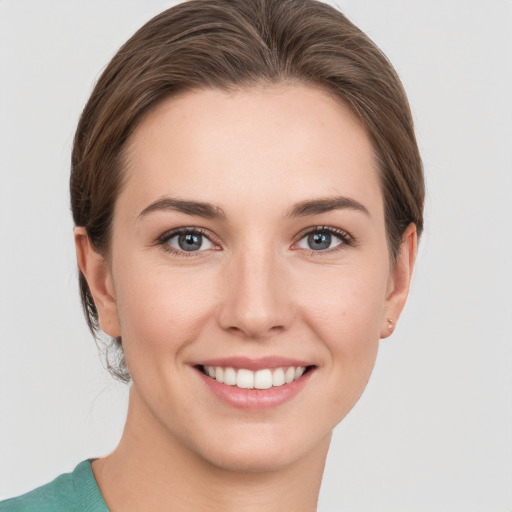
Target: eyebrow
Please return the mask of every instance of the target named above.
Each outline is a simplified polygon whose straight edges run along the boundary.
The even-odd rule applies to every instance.
[[[225,212],[220,208],[209,203],[171,198],[163,198],[152,203],[143,210],[138,217],[140,218],[145,216],[152,212],[171,210],[191,215],[212,219],[226,220]]]
[[[337,196],[335,197],[331,197],[319,199],[302,201],[293,206],[289,212],[287,217],[300,217],[320,214],[332,211],[334,210],[347,209],[359,211],[369,216],[369,212],[365,206],[359,202],[351,198],[343,196]]]
[[[138,217],[141,218],[153,212],[171,210],[190,215],[211,219],[226,220],[227,217],[223,209],[210,203],[172,198],[165,197],[152,203],[141,211]],[[359,211],[369,215],[367,208],[362,204],[354,199],[343,196],[332,197],[303,201],[296,204],[290,209],[287,215],[288,218],[316,215],[336,210],[345,209],[349,209]]]

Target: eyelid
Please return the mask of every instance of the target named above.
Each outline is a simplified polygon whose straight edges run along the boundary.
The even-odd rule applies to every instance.
[[[218,237],[207,229],[195,226],[188,226],[170,229],[159,236],[155,241],[155,245],[160,245],[164,251],[188,257],[191,256],[197,256],[201,253],[207,252],[213,250],[215,251],[222,250],[222,245]],[[302,250],[317,255],[333,252],[342,249],[347,246],[351,247],[356,245],[357,239],[346,230],[324,225],[306,227],[297,234],[291,248],[297,250],[296,245],[307,235],[317,232],[327,232],[339,238],[342,243],[332,248],[319,251],[309,250],[300,248]],[[200,234],[209,240],[216,248],[200,251],[188,251],[177,250],[166,243],[173,237],[182,234],[192,234]]]
[[[212,250],[216,251],[221,249],[221,245],[217,238],[213,233],[206,229],[194,226],[185,226],[187,227],[182,227],[171,229],[158,236],[154,244],[161,246],[164,251],[187,257],[193,256],[197,256],[201,253],[207,252]],[[214,245],[214,248],[197,251],[190,251],[178,250],[167,243],[171,238],[184,234],[200,234],[210,241],[210,243]]]
[[[351,247],[356,245],[356,238],[347,231],[342,229],[324,225],[317,226],[311,226],[302,230],[296,235],[295,240],[292,245],[292,249],[306,236],[313,233],[322,232],[327,232],[339,238],[342,243],[332,248],[319,251],[301,249],[316,255],[328,253],[340,250],[347,246]]]

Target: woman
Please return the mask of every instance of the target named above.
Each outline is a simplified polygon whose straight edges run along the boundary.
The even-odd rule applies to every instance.
[[[71,196],[82,300],[91,331],[109,334],[121,357],[115,375],[132,383],[128,415],[122,441],[110,456],[81,463],[72,473],[26,495],[3,503],[0,510],[211,510],[315,510],[331,433],[360,397],[373,368],[379,340],[392,334],[406,300],[422,224],[424,190],[421,164],[405,94],[390,64],[368,38],[333,8],[311,1],[255,0],[233,1],[190,1],[162,13],[139,30],[117,53],[99,80],[77,126],[72,159]]]

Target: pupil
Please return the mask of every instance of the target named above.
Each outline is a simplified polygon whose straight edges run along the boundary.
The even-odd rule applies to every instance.
[[[190,251],[199,250],[202,244],[202,235],[192,234],[184,234],[180,235],[178,239],[178,243],[181,249],[185,251]]]
[[[308,236],[308,243],[311,249],[317,250],[328,249],[331,244],[331,235],[327,233],[313,233]]]

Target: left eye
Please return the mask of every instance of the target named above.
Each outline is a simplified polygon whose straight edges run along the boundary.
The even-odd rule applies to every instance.
[[[344,241],[341,236],[326,230],[318,230],[309,233],[298,242],[298,246],[302,248],[317,251],[321,251],[333,248],[343,243]]]
[[[166,240],[166,244],[179,251],[193,252],[211,249],[213,246],[212,242],[205,236],[198,232],[188,232],[184,233],[179,233],[170,237]]]

